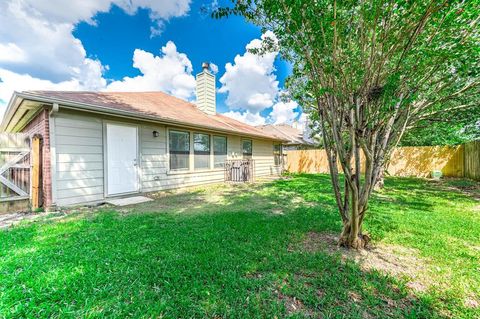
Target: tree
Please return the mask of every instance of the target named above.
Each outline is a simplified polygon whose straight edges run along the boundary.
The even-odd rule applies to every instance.
[[[480,37],[479,32],[479,0],[430,0],[426,1],[396,0],[233,0],[230,7],[219,8],[212,15],[217,18],[239,15],[267,30],[273,31],[277,38],[266,42],[257,53],[261,54],[277,46],[283,58],[291,62],[294,68],[288,88],[320,126],[329,163],[332,185],[343,226],[339,244],[351,248],[363,248],[370,238],[361,230],[372,190],[393,147],[397,145],[408,128],[437,114],[471,108],[479,96]],[[343,183],[336,162],[340,164],[344,177]],[[361,168],[361,156],[365,156],[365,165]]]
[[[449,114],[442,114],[423,120],[419,121],[408,130],[400,142],[400,146],[423,146],[446,145],[455,145],[464,143],[473,140],[480,139],[480,100],[477,107],[459,112],[452,112]]]

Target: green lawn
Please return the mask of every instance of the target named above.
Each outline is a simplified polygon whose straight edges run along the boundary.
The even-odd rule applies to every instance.
[[[407,259],[399,259],[398,269],[409,269],[410,273],[386,274],[345,258],[345,254],[321,243],[306,246],[309,237],[322,238],[323,234],[338,233],[340,226],[328,178],[324,175],[297,175],[290,179],[254,186],[212,186],[194,189],[188,192],[159,195],[156,201],[118,211],[104,209],[74,213],[60,219],[52,218],[19,226],[0,232],[0,318],[132,317],[137,318],[272,318],[276,317],[367,318],[387,317],[428,318],[436,317],[479,318],[480,286],[480,201],[455,189],[478,189],[478,184],[459,181],[437,183],[416,179],[389,178],[383,191],[374,195],[365,227],[379,247],[407,252]],[[418,268],[418,275],[410,272]]]

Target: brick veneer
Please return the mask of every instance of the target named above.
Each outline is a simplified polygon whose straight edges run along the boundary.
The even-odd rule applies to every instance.
[[[42,200],[44,208],[50,208],[52,205],[52,194],[51,171],[50,142],[49,111],[47,108],[44,108],[37,116],[32,119],[22,131],[32,137],[36,134],[39,134],[42,138],[42,152],[41,156],[42,164],[42,171],[41,173],[42,177]]]

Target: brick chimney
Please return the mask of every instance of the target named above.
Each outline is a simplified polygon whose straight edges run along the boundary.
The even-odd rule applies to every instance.
[[[216,112],[216,98],[215,85],[216,81],[215,79],[215,75],[211,73],[209,69],[210,67],[209,63],[205,62],[202,65],[202,71],[196,75],[196,85],[197,107],[204,112],[213,116]]]

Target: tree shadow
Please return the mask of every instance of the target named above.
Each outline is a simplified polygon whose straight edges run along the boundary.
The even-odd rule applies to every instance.
[[[197,214],[121,214],[105,211],[90,218],[13,228],[1,234],[2,248],[9,252],[0,258],[2,297],[0,315],[7,317],[50,317],[68,313],[75,317],[91,316],[134,317],[247,317],[251,318],[280,317],[331,317],[354,318],[383,317],[399,318],[410,317],[421,318],[442,317],[432,306],[431,299],[413,296],[401,281],[373,271],[363,271],[357,264],[322,251],[315,252],[293,251],[289,248],[293,242],[299,241],[313,226],[317,229],[330,228],[330,220],[325,220],[314,207],[302,206],[288,214],[274,215],[260,211],[238,211],[234,213],[228,210],[236,205],[230,201],[221,212]]]
[[[300,174],[291,179],[279,180],[264,184],[220,185],[177,193],[159,194],[156,201],[112,211],[109,207],[83,218],[21,226],[0,234],[1,251],[0,260],[2,295],[0,317],[49,317],[68,312],[74,316],[227,317],[333,317],[356,318],[382,317],[401,318],[405,317],[420,318],[443,317],[433,305],[434,301],[430,295],[414,295],[401,280],[373,271],[365,271],[355,263],[324,251],[292,251],[289,247],[310,232],[339,231],[341,226],[332,193],[329,176]],[[386,179],[386,192],[373,195],[368,225],[379,239],[400,227],[390,211],[414,204],[419,211],[432,209],[428,196],[436,187],[418,179]]]

